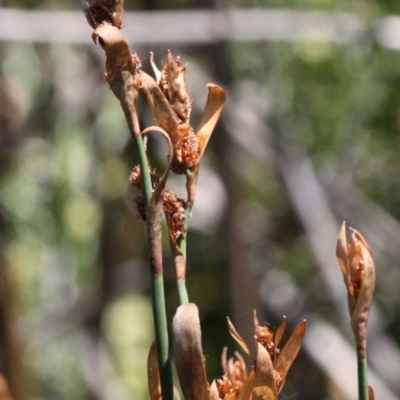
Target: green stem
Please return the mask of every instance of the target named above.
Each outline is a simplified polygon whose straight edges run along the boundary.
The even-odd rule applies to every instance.
[[[177,277],[177,287],[180,305],[184,304],[189,303],[189,298],[186,285],[186,271],[187,249],[187,233],[189,222],[192,204],[188,203],[187,202],[185,212],[185,231],[179,243],[179,249],[181,254],[179,256],[175,254],[175,268],[177,268],[177,257],[181,257],[184,264],[185,264],[183,270],[185,271],[184,275],[180,274]]]
[[[192,204],[190,203],[186,203],[185,214],[185,219],[184,228],[185,230],[179,243],[179,247],[181,252],[185,258],[186,260],[187,246],[187,234],[189,223],[192,206]]]
[[[189,303],[189,299],[187,290],[186,285],[186,281],[182,279],[178,279],[177,282],[177,286],[179,301],[180,305]]]
[[[135,135],[134,138],[137,156],[138,156],[142,180],[142,188],[146,209],[148,205],[152,194],[152,185],[149,167],[147,158],[142,137]]]
[[[157,345],[158,359],[160,375],[162,395],[162,400],[174,400],[173,391],[173,380],[171,363],[169,357],[169,342],[167,326],[167,321],[165,309],[165,301],[163,275],[161,274],[152,274],[151,284],[152,288],[152,304],[156,339]]]
[[[364,349],[357,349],[357,356],[358,378],[359,400],[369,400],[368,390],[367,367],[367,363],[366,350]]]
[[[152,308],[153,314],[159,366],[162,395],[163,400],[173,400],[173,380],[171,364],[169,354],[169,341],[165,302],[163,275],[163,269],[161,264],[155,266],[153,257],[150,257],[151,282],[152,294]],[[128,119],[128,125],[132,127],[131,132],[135,143],[137,158],[138,156],[142,180],[142,190],[146,209],[149,205],[152,194],[152,185],[150,171],[144,145],[137,118],[136,112],[133,113],[129,113],[130,121]],[[156,248],[149,248],[149,254],[157,253]],[[149,239],[149,245],[155,247],[154,243]],[[148,231],[147,234],[151,236],[153,234]],[[159,241],[161,244],[161,235]]]

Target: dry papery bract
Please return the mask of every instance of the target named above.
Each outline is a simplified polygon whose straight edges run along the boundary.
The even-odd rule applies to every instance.
[[[372,303],[375,284],[375,268],[371,249],[362,235],[356,230],[351,227],[351,239],[348,243],[346,236],[346,225],[343,223],[338,236],[336,251],[337,260],[342,272],[344,281],[347,291],[349,311],[351,319],[351,323],[358,349],[366,349],[367,333],[367,326],[370,310]]]

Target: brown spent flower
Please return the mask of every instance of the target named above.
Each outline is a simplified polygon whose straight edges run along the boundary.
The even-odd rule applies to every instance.
[[[188,191],[189,203],[194,201],[194,193],[200,159],[221,112],[226,99],[224,89],[212,84],[208,85],[209,93],[206,105],[197,132],[194,131],[189,122],[192,100],[187,92],[185,80],[186,66],[182,66],[180,59],[175,59],[169,51],[167,61],[161,71],[155,66],[153,55],[151,59],[156,81],[142,71],[139,76],[141,87],[145,93],[154,119],[156,124],[167,132],[171,140],[174,151],[174,160],[171,168],[176,173],[184,173],[188,168],[193,174]]]
[[[226,360],[227,349],[223,348],[222,363],[225,374],[219,379],[214,380],[210,386],[206,381],[205,360],[201,345],[201,331],[198,310],[196,304],[189,303],[179,306],[173,319],[172,330],[173,353],[179,380],[185,400],[196,400],[200,399],[217,400],[277,400],[278,394],[282,389],[288,371],[299,351],[303,340],[306,325],[304,321],[295,329],[280,353],[276,352],[277,356],[274,363],[265,347],[260,343],[256,341],[257,353],[254,359],[254,365],[247,374],[243,358],[235,352],[236,359]],[[149,352],[148,372],[150,400],[160,400],[159,373],[156,360],[156,350],[154,342]],[[271,337],[269,333],[265,336],[258,321],[256,314],[254,313],[255,330],[261,332],[258,338],[273,340],[277,347],[280,342],[286,326],[286,319],[284,318]],[[228,319],[228,328],[230,333],[246,353],[250,356],[250,350]],[[175,394],[178,400],[180,395]]]
[[[171,191],[165,191],[163,195],[163,208],[167,218],[169,229],[170,235],[174,241],[174,242],[185,233],[185,215],[184,200],[177,198],[175,194]]]
[[[169,50],[167,60],[160,72],[155,64],[153,54],[151,54],[151,63],[159,87],[167,99],[176,118],[178,127],[178,134],[180,138],[180,143],[181,147],[179,155],[181,159],[175,158],[172,165],[172,169],[175,173],[180,174],[184,173],[184,168],[191,168],[196,164],[199,158],[199,148],[197,138],[189,122],[191,111],[192,100],[187,91],[185,79],[187,65],[183,66],[179,57],[175,59]]]
[[[226,376],[231,382],[233,387],[240,393],[243,386],[248,377],[246,366],[245,362],[242,356],[237,352],[234,353],[234,357],[227,359],[227,350],[226,346],[223,350],[221,360],[223,370]]]
[[[135,166],[134,166],[131,172],[129,179],[130,184],[134,187],[141,188],[141,182],[142,180],[140,167],[141,166],[137,165]]]
[[[139,165],[135,165],[137,166],[134,166],[131,172],[129,179],[130,184],[134,187],[141,189],[142,179],[141,171]],[[160,181],[160,177],[159,176],[156,172],[154,168],[153,170],[150,170],[150,176],[152,184],[152,189],[154,190],[158,185]]]
[[[244,399],[251,398],[262,398],[270,400],[275,400],[282,389],[285,382],[287,373],[298,353],[300,349],[304,336],[306,325],[305,321],[299,324],[286,343],[281,351],[278,347],[286,326],[285,316],[274,333],[271,332],[268,327],[260,325],[255,312],[254,313],[254,325],[257,354],[254,360],[254,367],[250,372],[239,393],[243,391],[246,393],[240,397]],[[250,355],[250,349],[235,329],[228,318],[228,328],[231,335],[248,355]]]
[[[124,11],[124,0],[80,0],[83,9],[87,20],[90,26],[95,29],[100,25],[105,22],[110,24],[120,29],[122,28]]]
[[[187,64],[183,66],[178,56],[175,60],[170,50],[168,52],[167,61],[163,66],[162,70],[159,71],[154,61],[154,57],[152,53],[150,61],[154,72],[156,76],[156,80],[161,90],[167,98],[174,112],[183,124],[188,123],[190,118],[192,99],[190,95],[188,94],[185,81]]]
[[[367,326],[370,310],[372,303],[375,284],[375,268],[372,256],[372,251],[362,235],[357,230],[350,228],[352,232],[350,242],[347,242],[346,233],[346,225],[343,223],[338,236],[336,251],[337,260],[342,272],[344,281],[347,291],[348,303],[351,323],[358,349],[366,349],[367,330]]]
[[[218,390],[218,394],[220,399],[224,399],[230,395],[237,392],[237,388],[234,387],[230,379],[225,375],[220,378],[221,379],[216,379],[216,383]]]

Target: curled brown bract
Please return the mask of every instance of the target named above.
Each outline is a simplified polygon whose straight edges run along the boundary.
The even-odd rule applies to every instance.
[[[142,133],[146,137],[150,132],[155,131],[161,133],[167,142],[169,149],[169,159],[168,164],[160,180],[151,197],[147,208],[146,223],[147,223],[149,247],[150,255],[149,253],[150,263],[154,274],[162,274],[162,223],[161,225],[163,208],[162,199],[162,195],[165,185],[172,160],[172,143],[167,133],[159,127],[153,126],[144,130]]]
[[[336,251],[337,260],[342,272],[344,281],[347,291],[348,303],[351,320],[351,326],[353,330],[358,348],[361,350],[366,349],[367,331],[367,326],[370,310],[372,303],[375,284],[375,268],[372,256],[372,251],[362,235],[356,229],[351,229],[351,239],[348,243],[346,236],[346,225],[343,223],[338,236]]]
[[[212,133],[219,118],[226,100],[226,92],[220,87],[211,83],[207,85],[209,91],[206,103],[201,120],[198,127],[196,135],[198,141],[199,157],[198,162],[193,166],[192,171],[187,181],[186,185],[188,197],[188,202],[192,204],[194,203],[197,182],[201,159]]]
[[[150,400],[162,400],[162,394],[161,389],[160,376],[158,364],[158,360],[157,345],[155,339],[150,348],[147,363],[147,370],[148,384],[149,394]]]

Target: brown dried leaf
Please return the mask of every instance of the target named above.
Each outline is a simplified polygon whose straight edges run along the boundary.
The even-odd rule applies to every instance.
[[[155,339],[150,348],[147,363],[147,370],[148,384],[149,394],[150,400],[162,400],[161,386],[160,379],[158,361],[157,345]]]
[[[228,330],[231,335],[242,348],[250,357],[250,351],[247,345],[236,330],[229,318],[228,316],[227,318]]]
[[[375,400],[374,392],[372,387],[370,386],[368,386],[368,394],[369,400]]]
[[[197,129],[197,133],[199,156],[198,160],[200,160],[215,126],[221,113],[224,104],[226,100],[226,95],[224,90],[218,86],[210,83],[207,86],[209,90],[208,96],[201,120]],[[194,202],[198,176],[200,163],[199,162],[194,167],[192,172],[186,183],[187,195],[187,199],[188,203],[193,204]]]
[[[208,96],[203,114],[196,133],[198,139],[200,156],[202,155],[208,142],[214,128],[218,120],[226,100],[226,94],[224,90],[220,87],[214,84],[209,83],[207,86],[209,90]]]
[[[204,359],[201,342],[201,334],[200,323],[197,306],[192,303],[180,305],[177,310],[172,323],[172,331],[173,353],[179,379],[183,394],[185,400],[204,400],[209,398],[208,387],[205,370]]]
[[[119,29],[109,24],[102,24],[92,33],[92,37],[95,43],[99,40],[99,43],[105,51],[107,59],[106,64],[106,71],[108,80],[112,79],[114,73],[126,65],[132,63],[132,54],[126,40]]]
[[[276,347],[278,347],[281,340],[283,336],[286,326],[286,316],[283,316],[282,320],[281,321],[274,334],[274,342]]]
[[[131,53],[130,49],[125,39],[118,28],[107,23],[101,25],[92,33],[92,37],[95,43],[98,41],[105,51],[106,55],[106,72],[105,77],[111,88],[114,94],[119,100],[125,114],[132,137],[140,137],[140,132],[139,122],[136,111],[136,104],[138,97],[139,87],[138,76],[137,72],[141,65],[140,60],[135,53]]]
[[[269,354],[265,348],[259,343],[257,343],[257,356],[255,368],[255,375],[251,399],[256,400],[277,400],[277,394],[275,380],[273,371],[274,369]]]
[[[287,373],[298,353],[301,347],[303,340],[305,332],[306,326],[306,322],[302,321],[293,332],[279,355],[275,365],[275,369],[280,375],[282,379],[282,383],[280,387],[280,391],[283,388],[285,381]]]

